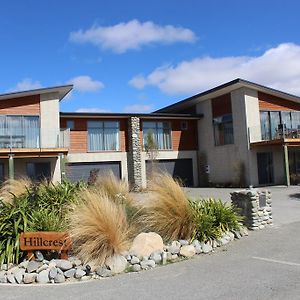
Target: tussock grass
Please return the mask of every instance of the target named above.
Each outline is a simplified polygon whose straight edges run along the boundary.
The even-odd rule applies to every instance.
[[[167,173],[159,174],[158,173],[153,176],[152,182],[149,182],[149,187],[153,194],[153,198],[144,205],[143,213],[141,217],[141,222],[147,229],[158,233],[166,240],[186,239],[190,238],[194,230],[193,221],[193,217],[189,202],[180,184],[176,181]]]
[[[114,255],[119,254],[123,251],[128,249],[131,238],[133,234],[133,230],[127,220],[125,206],[117,203],[111,200],[108,194],[100,190],[94,190],[86,190],[80,194],[82,201],[74,205],[72,210],[69,215],[69,231],[74,244],[73,248],[76,254],[85,262],[92,262],[98,265],[103,265],[106,258]]]
[[[112,171],[110,171],[97,177],[94,187],[96,189],[100,189],[110,197],[110,199],[117,201],[119,203],[123,203],[132,204],[132,199],[129,194],[129,186],[127,182],[123,180],[121,180],[114,175]]]
[[[29,178],[25,177],[21,177],[23,178],[15,179],[11,180],[11,179],[6,180],[3,184],[0,190],[0,197],[3,202],[13,204],[13,201],[14,197],[18,197],[25,193],[32,185],[32,181]]]

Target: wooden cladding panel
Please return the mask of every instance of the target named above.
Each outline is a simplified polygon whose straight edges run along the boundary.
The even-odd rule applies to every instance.
[[[40,115],[40,95],[35,95],[31,96],[16,98],[5,100],[1,100],[0,103],[0,114],[11,115]]]
[[[70,131],[70,153],[88,153],[88,138],[87,123],[89,120],[98,121],[119,121],[120,125],[120,130],[119,134],[120,140],[120,151],[124,152],[127,148],[126,142],[127,130],[127,119],[105,119],[101,118],[97,119],[95,118],[91,119],[85,118],[61,118],[61,128],[66,128],[66,124],[67,120],[74,120],[74,129]]]
[[[170,122],[172,131],[172,150],[175,151],[193,150],[197,150],[198,144],[197,124],[197,120],[189,120],[179,119],[181,120],[175,119],[177,120],[174,119],[170,120],[151,120],[149,121],[158,122]],[[143,148],[143,138],[142,127],[143,120],[140,127],[141,129],[140,133],[141,145]],[[187,130],[182,130],[181,127],[182,122],[187,122]]]
[[[260,92],[258,92],[259,105],[259,109],[262,111],[299,111],[300,109],[300,104],[295,102],[290,101],[271,95]]]
[[[232,113],[231,98],[231,94],[229,93],[224,95],[211,99],[212,111],[213,118],[225,115],[230,114]]]
[[[197,126],[197,121],[195,120],[173,120],[171,121],[172,127],[172,139],[173,149],[174,151],[189,150],[197,150],[198,143]],[[183,122],[187,122],[187,130],[182,130],[181,127],[181,123]]]

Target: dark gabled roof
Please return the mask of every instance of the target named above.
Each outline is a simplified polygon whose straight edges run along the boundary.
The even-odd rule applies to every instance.
[[[138,117],[146,119],[198,119],[202,117],[204,116],[201,114],[186,114],[164,113],[104,113],[98,112],[100,113],[92,112],[60,112],[60,117],[65,118],[117,118],[121,118]]]
[[[260,91],[271,94],[275,96],[281,97],[291,101],[298,102],[300,103],[300,97],[272,88],[252,82],[239,78],[236,79],[213,88],[190,97],[170,105],[162,108],[153,113],[172,112],[176,112],[177,110],[187,108],[202,100],[208,99],[208,96],[215,97],[220,96],[220,95],[231,91],[238,88],[245,87],[251,88]]]
[[[6,100],[10,99],[23,97],[35,95],[57,92],[59,93],[59,100],[61,100],[73,89],[73,85],[62,85],[60,86],[56,86],[44,88],[35,89],[31,90],[14,92],[8,93],[0,94],[0,100]]]

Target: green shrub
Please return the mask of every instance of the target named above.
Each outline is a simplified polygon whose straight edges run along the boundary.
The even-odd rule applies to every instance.
[[[60,184],[55,184],[44,182],[37,184],[33,184],[25,189],[21,194],[16,195],[12,194],[10,201],[0,200],[0,264],[7,263],[18,263],[23,254],[20,250],[19,245],[19,237],[21,232],[30,231],[62,231],[66,229],[66,216],[71,204],[77,201],[77,196],[79,192],[85,186],[82,184],[75,184],[65,181]]]
[[[225,203],[220,200],[210,199],[205,200],[190,201],[190,205],[193,213],[194,225],[194,233],[193,238],[204,242],[211,239],[217,239],[221,237],[226,231],[235,230],[239,229],[239,222],[241,222],[242,218],[231,204]]]

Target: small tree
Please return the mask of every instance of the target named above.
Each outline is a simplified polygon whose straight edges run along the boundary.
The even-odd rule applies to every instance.
[[[151,166],[151,172],[150,174],[151,178],[154,172],[154,167],[155,161],[158,155],[158,146],[155,140],[153,131],[152,130],[148,130],[145,141],[144,147],[149,159]]]

